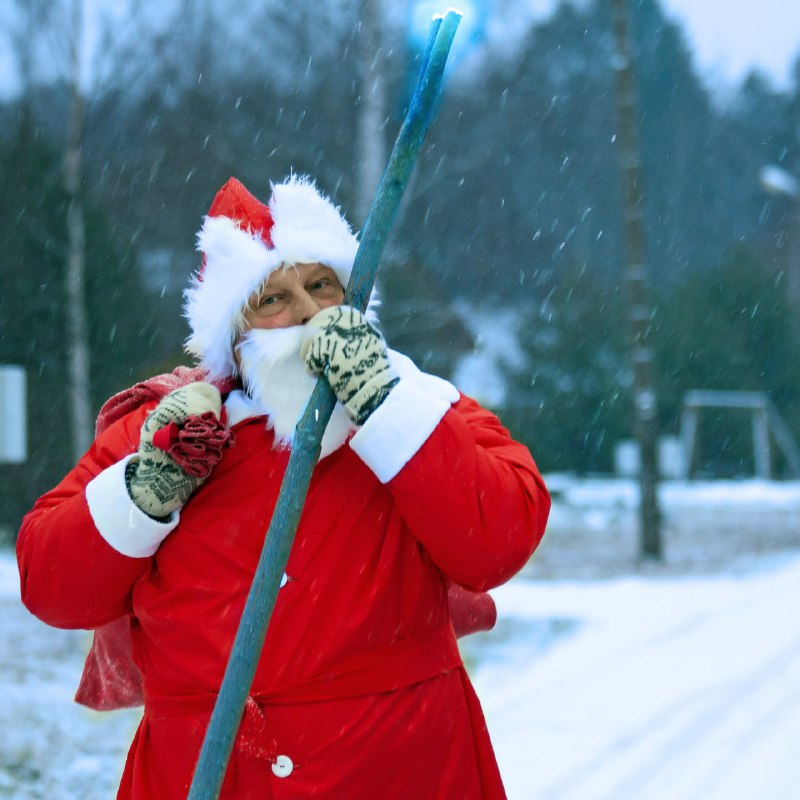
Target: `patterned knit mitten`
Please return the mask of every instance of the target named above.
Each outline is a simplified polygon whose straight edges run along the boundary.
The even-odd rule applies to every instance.
[[[333,391],[352,419],[359,425],[363,424],[386,397],[399,380],[390,366],[385,341],[359,311],[348,306],[334,306],[322,310],[308,322],[309,338],[302,344],[301,355],[309,372],[313,375],[326,377]]]
[[[205,470],[193,469],[191,463],[177,454],[174,446],[171,453],[165,434],[196,420],[207,430],[210,426],[202,423],[211,420],[218,429],[222,405],[220,393],[217,388],[207,383],[195,382],[173,391],[164,397],[147,418],[142,427],[138,455],[128,463],[125,476],[129,494],[136,505],[145,513],[154,518],[164,518],[184,505],[190,496],[206,478],[213,463]],[[223,449],[217,446],[218,453]],[[155,435],[157,443],[152,442]]]

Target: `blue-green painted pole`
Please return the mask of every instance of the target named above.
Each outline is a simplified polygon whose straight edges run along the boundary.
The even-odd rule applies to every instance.
[[[285,571],[314,467],[318,460],[324,431],[335,405],[335,398],[326,381],[319,379],[296,429],[292,449],[276,505],[200,754],[187,800],[217,800],[261,652],[282,577]],[[381,255],[435,108],[448,55],[460,18],[456,11],[448,11],[444,16],[434,18],[420,69],[420,77],[364,226],[344,301],[364,311],[374,285]]]

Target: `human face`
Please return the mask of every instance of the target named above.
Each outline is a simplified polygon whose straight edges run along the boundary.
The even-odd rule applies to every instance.
[[[286,268],[281,267],[272,272],[263,290],[256,296],[251,297],[248,307],[244,312],[245,330],[285,328],[305,324],[322,309],[343,303],[344,291],[335,273],[331,268],[319,263],[293,265]]]

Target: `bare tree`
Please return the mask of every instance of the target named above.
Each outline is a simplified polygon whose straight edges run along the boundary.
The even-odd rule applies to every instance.
[[[68,385],[73,453],[78,459],[88,447],[92,439],[90,388],[90,355],[86,290],[86,262],[85,229],[82,195],[82,147],[85,100],[81,83],[82,75],[81,45],[83,36],[83,0],[73,0],[70,23],[70,107],[63,163],[64,189],[68,200],[67,223],[68,248],[66,268],[66,305],[68,346]]]
[[[88,52],[86,37],[88,7],[84,0],[65,0],[50,4],[36,0],[16,5],[10,38],[16,54],[20,79],[23,114],[27,111],[37,83],[64,81],[69,91],[69,109],[65,120],[62,159],[62,186],[66,199],[66,251],[64,257],[65,350],[71,448],[74,457],[79,457],[89,446],[93,434],[91,393],[92,373],[87,291],[87,258],[85,208],[85,166],[83,149],[88,98],[120,85],[133,64],[147,62],[141,56],[152,37],[145,31],[147,16],[141,12],[141,3],[134,2],[127,9],[127,25],[116,25],[108,8],[94,8],[92,21],[97,37],[93,52]]]
[[[69,419],[73,454],[77,457],[83,453],[91,441],[90,368],[88,322],[86,309],[85,278],[86,246],[81,192],[82,182],[81,148],[83,133],[84,99],[82,85],[83,0],[70,0],[70,6],[38,2],[20,3],[16,8],[17,25],[10,34],[18,62],[23,114],[25,118],[32,115],[31,103],[39,71],[54,73],[45,76],[51,80],[56,76],[66,75],[70,90],[70,110],[67,122],[62,168],[63,188],[68,200],[67,217],[67,250],[65,258],[64,289],[66,312],[66,325]],[[63,42],[67,44],[68,54],[62,51]],[[56,31],[66,32],[66,36],[57,36]],[[41,54],[46,50],[48,57],[45,61]],[[23,124],[32,122],[29,117]]]
[[[356,209],[358,217],[363,225],[385,166],[386,158],[384,135],[386,116],[386,83],[384,74],[385,54],[383,49],[381,0],[360,0],[359,47],[360,96],[359,100],[357,154]]]

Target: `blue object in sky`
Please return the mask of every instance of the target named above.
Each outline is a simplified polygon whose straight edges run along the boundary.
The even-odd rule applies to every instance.
[[[456,10],[463,15],[450,52],[451,62],[456,62],[465,56],[484,35],[488,16],[490,0],[463,0],[455,5]],[[407,27],[409,42],[412,51],[422,50],[426,43],[432,18],[437,14],[442,15],[449,9],[443,0],[411,0],[407,7],[408,20]]]

